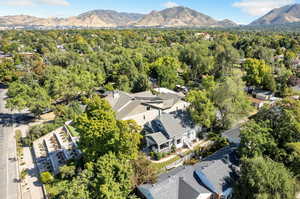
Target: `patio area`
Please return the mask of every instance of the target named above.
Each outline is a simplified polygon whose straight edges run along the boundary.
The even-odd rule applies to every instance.
[[[59,167],[63,166],[67,161],[71,159],[78,158],[81,153],[79,149],[77,149],[76,138],[73,138],[66,125],[59,128],[52,132],[51,132],[37,140],[33,142],[33,147],[36,158],[36,161],[38,166],[39,172],[44,172],[46,171],[53,172],[55,175],[59,173]]]

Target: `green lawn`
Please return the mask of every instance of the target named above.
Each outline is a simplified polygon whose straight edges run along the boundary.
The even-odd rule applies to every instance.
[[[167,161],[160,163],[153,163],[153,165],[156,169],[160,171],[160,170],[164,171],[166,166],[170,165],[171,164],[180,159],[180,158],[179,156],[175,156],[175,157]]]
[[[154,167],[158,170],[163,172],[164,170],[165,172],[165,167],[179,160],[181,158],[178,155],[169,160],[161,163],[152,163]],[[185,152],[182,154],[186,155],[190,154],[192,151],[193,150],[189,150]]]
[[[67,125],[67,127],[69,131],[72,135],[74,137],[79,137],[79,133],[77,132],[75,128],[69,125]]]

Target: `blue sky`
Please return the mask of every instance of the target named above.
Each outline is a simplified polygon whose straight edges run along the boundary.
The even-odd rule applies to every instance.
[[[296,3],[300,3],[300,0],[169,0],[110,0],[0,0],[0,15],[8,15],[25,14],[43,17],[65,17],[77,15],[89,10],[100,9],[110,9],[118,11],[144,13],[148,13],[153,10],[160,10],[168,7],[179,6],[186,6],[208,15],[216,19],[224,19],[226,18],[242,24],[246,24],[263,15],[272,9],[286,5]]]

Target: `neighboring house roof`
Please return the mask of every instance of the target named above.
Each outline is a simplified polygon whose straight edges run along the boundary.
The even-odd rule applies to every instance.
[[[142,98],[152,98],[157,96],[155,95],[150,91],[145,91],[143,92],[135,93],[131,94],[132,97],[139,98],[139,97]]]
[[[192,166],[182,166],[174,169],[167,173],[160,175],[156,184],[147,184],[139,186],[138,189],[147,199],[164,199],[168,198],[173,199],[195,199],[201,194],[214,193],[205,185],[205,181],[199,181],[196,175],[196,171],[201,171],[206,177],[209,181],[214,187],[216,192],[221,194],[228,188],[231,186],[231,177],[234,170],[232,165],[237,165],[237,161],[235,153],[236,147],[225,147],[212,155],[206,158],[202,161]]]
[[[272,91],[267,90],[255,89],[257,90],[253,90],[252,93],[252,94],[259,95],[264,95],[269,96],[273,95]]]
[[[145,106],[141,105],[142,104],[138,101],[130,101],[130,102],[125,105],[127,106],[123,106],[123,108],[116,112],[116,118],[120,120],[124,119],[124,118],[139,114],[145,112],[146,112],[146,110]]]
[[[113,91],[115,92],[110,92],[105,98],[109,103],[113,109],[113,110],[117,111],[125,105],[129,103],[132,99],[127,93],[120,91]]]
[[[196,190],[186,182],[185,182],[183,178],[179,178],[179,187],[178,198],[181,199],[197,199],[199,195],[198,191]]]
[[[156,133],[154,133],[147,135],[146,136],[146,137],[150,137],[156,144],[160,145],[168,142],[169,140],[160,132]]]
[[[191,129],[195,127],[191,121],[190,115],[185,111],[178,111],[174,113],[163,113],[154,120],[150,122],[145,125],[145,130],[146,130],[151,133],[156,132],[158,132],[162,134],[167,138],[165,139],[173,139],[173,138],[177,139],[182,138],[183,135],[190,129]]]
[[[239,126],[235,128],[233,128],[222,133],[222,137],[226,138],[230,141],[229,142],[236,144],[239,144],[241,142],[240,133],[240,126]]]
[[[178,139],[176,138],[181,138],[186,131],[186,127],[184,123],[182,121],[180,117],[176,117],[176,114],[161,114],[157,120],[158,121],[160,122],[163,127],[165,131],[169,136],[170,140],[172,138]]]
[[[105,98],[109,103],[112,107],[112,108],[116,113],[117,119],[121,120],[128,117],[140,114],[147,112],[147,107],[152,107],[158,109],[165,110],[171,108],[176,104],[181,101],[183,102],[180,95],[176,94],[173,90],[172,93],[160,93],[155,95],[148,91],[132,94],[127,93],[120,91],[107,92]]]

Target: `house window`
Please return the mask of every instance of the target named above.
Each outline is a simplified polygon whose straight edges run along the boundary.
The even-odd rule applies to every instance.
[[[181,139],[178,139],[177,142],[177,144],[180,144],[181,143]]]
[[[147,111],[151,110],[151,107],[149,105],[147,108]]]

